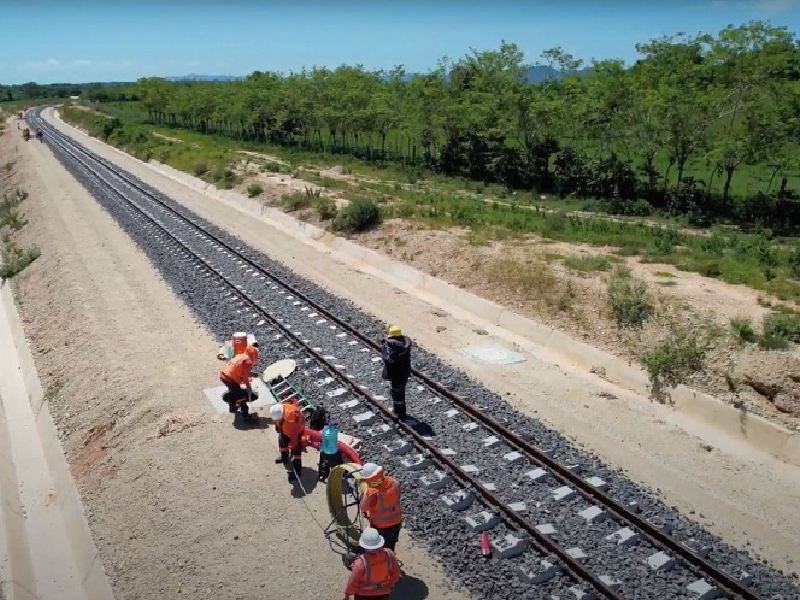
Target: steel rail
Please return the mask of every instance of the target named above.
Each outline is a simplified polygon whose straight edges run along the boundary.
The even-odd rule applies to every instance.
[[[265,317],[275,329],[279,329],[296,344],[322,364],[341,382],[349,387],[356,394],[371,404],[406,433],[425,454],[432,455],[442,466],[451,471],[464,486],[479,494],[503,513],[507,525],[523,530],[535,540],[534,547],[540,554],[553,553],[562,560],[567,570],[576,581],[582,581],[590,584],[598,591],[611,600],[623,600],[623,598],[571,556],[548,536],[537,531],[533,525],[522,518],[506,503],[481,485],[479,481],[470,475],[417,432],[399,419],[379,401],[360,387],[320,353],[304,342],[288,328],[273,318],[268,311],[251,299],[221,273],[149,215],[138,207],[113,185],[107,181],[94,169],[66,147],[63,143],[53,142],[102,183],[131,206],[140,214],[159,229],[186,253],[192,256],[210,272],[231,289],[255,311]],[[202,230],[204,234],[217,241],[214,235]]]
[[[483,425],[502,436],[510,445],[528,454],[543,465],[551,469],[556,477],[565,483],[572,484],[579,492],[600,504],[619,520],[633,525],[655,545],[667,548],[680,557],[684,565],[700,578],[709,577],[728,595],[746,600],[764,600],[751,590],[652,524],[583,479],[564,465],[511,430],[481,412],[465,399],[418,370],[412,368],[412,375],[435,393],[450,401]],[[75,143],[37,116],[46,128],[99,164],[175,216],[188,223],[251,267],[255,269],[364,343],[375,350],[380,350],[380,345],[323,307],[292,285],[280,279],[222,239],[206,230],[204,226],[170,206],[121,172],[119,168]],[[403,430],[422,439],[416,432],[397,419],[381,403],[370,399],[383,413],[402,426]],[[466,480],[489,499],[497,496],[485,490],[468,475],[464,474]],[[535,536],[546,539],[552,544],[548,537],[535,531]],[[511,510],[514,520],[526,522]],[[443,464],[453,463],[448,458],[441,456]],[[364,392],[357,387],[357,394],[364,396]]]

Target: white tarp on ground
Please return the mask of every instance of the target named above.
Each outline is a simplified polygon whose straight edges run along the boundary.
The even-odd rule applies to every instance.
[[[459,351],[469,358],[478,362],[499,365],[504,365],[524,362],[525,359],[511,351],[498,345],[487,345],[463,348]]]
[[[258,400],[249,404],[252,409],[273,405],[276,401],[267,385],[259,378],[253,377],[252,388],[259,396]],[[228,406],[222,399],[222,395],[227,389],[224,385],[218,387],[205,389],[204,393],[206,397],[218,413],[228,413]]]

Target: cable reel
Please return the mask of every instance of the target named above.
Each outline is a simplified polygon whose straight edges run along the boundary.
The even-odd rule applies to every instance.
[[[363,530],[368,524],[359,506],[367,485],[361,479],[360,475],[362,466],[352,463],[345,463],[334,467],[329,474],[326,487],[326,494],[328,506],[332,521],[324,533],[332,551],[342,556],[342,560],[346,568],[351,569],[354,559],[363,552],[359,544],[359,539]]]

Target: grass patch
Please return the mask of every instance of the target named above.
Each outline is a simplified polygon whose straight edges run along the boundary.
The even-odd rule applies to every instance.
[[[566,312],[572,309],[576,295],[571,281],[562,281],[554,272],[551,266],[545,262],[535,261],[523,262],[508,258],[497,258],[487,264],[486,273],[490,283],[512,290],[524,297],[558,310]]]
[[[288,212],[294,212],[311,207],[314,198],[313,194],[310,194],[308,189],[304,192],[296,192],[282,196],[281,203],[284,209]]]
[[[302,174],[303,179],[307,181],[328,189],[347,189],[351,187],[348,181],[323,176],[321,177],[307,172]]]
[[[666,271],[656,271],[653,275],[657,277],[668,278],[673,278],[677,277],[673,273]]]
[[[651,385],[651,392],[656,401],[665,402],[668,398],[668,390],[686,382],[689,376],[702,369],[704,365],[706,341],[695,330],[676,325],[673,325],[664,339],[654,346],[641,354],[640,359],[647,372]]]
[[[27,192],[17,190],[15,194],[10,197],[4,195],[0,203],[0,228],[7,227],[13,230],[17,231],[27,224],[27,220],[18,212],[17,208],[28,196]]]
[[[373,199],[364,197],[358,197],[352,201],[337,214],[333,224],[335,230],[350,234],[365,231],[380,225],[382,221],[381,209]]]
[[[6,237],[3,241],[0,251],[1,262],[0,267],[0,280],[4,281],[15,276],[24,270],[40,256],[40,250],[35,246],[25,249],[17,247],[13,241]]]
[[[751,318],[747,317],[740,317],[730,319],[730,326],[733,333],[740,343],[753,343],[758,341],[759,337]]]
[[[612,266],[612,262],[608,257],[594,256],[567,256],[564,260],[564,264],[569,268],[576,271],[587,272],[602,271],[606,271],[610,270]]]
[[[630,269],[625,266],[618,266],[611,275],[607,291],[607,304],[618,325],[622,327],[641,327],[647,319],[651,317],[654,312],[654,303],[646,282],[632,276]]]
[[[758,341],[761,348],[767,350],[782,350],[788,348],[790,343],[796,343],[800,342],[800,313],[787,311],[778,311],[765,316],[762,323],[762,332]]]
[[[258,183],[251,183],[247,188],[247,194],[249,198],[253,198],[260,195],[265,191],[262,185]]]
[[[320,197],[316,199],[315,206],[319,219],[323,221],[334,219],[337,217],[338,209],[335,200],[332,198],[320,196]]]

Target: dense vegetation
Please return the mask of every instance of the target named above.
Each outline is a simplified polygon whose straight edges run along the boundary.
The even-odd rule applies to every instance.
[[[642,58],[628,69],[618,60],[597,61],[579,72],[582,63],[556,47],[542,56],[563,75],[541,84],[527,83],[529,66],[515,44],[503,43],[498,51],[475,52],[454,63],[441,62],[434,72],[409,78],[401,66],[389,72],[371,72],[360,67],[318,68],[288,75],[256,72],[241,82],[211,83],[175,83],[156,78],[141,79],[133,88],[118,93],[139,101],[114,105],[128,116],[138,115],[154,124],[187,128],[246,141],[354,155],[373,161],[392,161],[516,189],[603,200],[603,209],[613,213],[644,216],[656,211],[685,215],[698,224],[720,221],[771,228],[775,233],[792,233],[800,222],[800,203],[794,190],[800,98],[800,51],[792,33],[762,22],[754,22],[710,35],[664,37],[636,46]]]
[[[44,101],[49,99],[62,100],[70,97],[83,95],[88,98],[100,101],[125,100],[136,100],[137,98],[128,94],[119,92],[118,87],[130,84],[118,83],[90,83],[78,84],[70,83],[38,84],[33,82],[23,84],[13,85],[0,85],[0,103],[17,103],[29,100]]]

